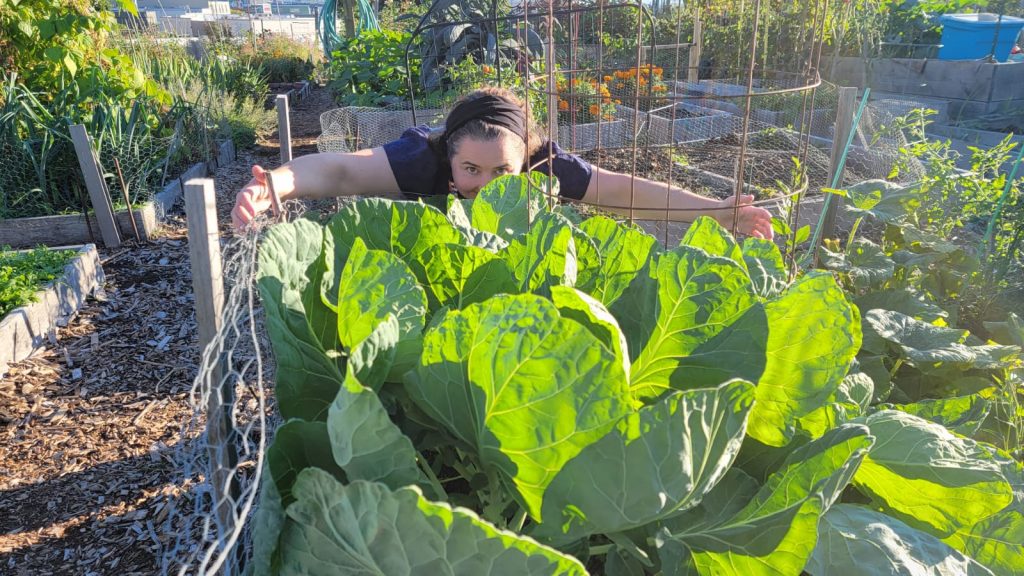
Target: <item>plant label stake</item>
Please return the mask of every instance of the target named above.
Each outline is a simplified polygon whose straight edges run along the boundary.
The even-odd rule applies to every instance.
[[[281,163],[284,164],[292,160],[290,124],[288,99],[287,95],[282,94],[277,96],[276,100],[276,104],[278,115],[278,119],[279,131],[278,129],[281,159]]]
[[[102,176],[98,168],[98,163],[88,135],[83,125],[78,124],[70,126],[70,131],[81,170],[85,178],[86,184],[96,217],[99,224],[103,241],[107,247],[114,248],[121,246],[121,238],[114,215],[110,197],[106,192]],[[88,213],[83,216],[88,220]]]

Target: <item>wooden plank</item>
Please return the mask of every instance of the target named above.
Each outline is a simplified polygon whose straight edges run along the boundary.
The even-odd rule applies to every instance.
[[[702,55],[702,23],[698,15],[694,22],[692,46],[689,50],[688,75],[687,82],[694,83],[699,82],[699,72],[700,62]]]
[[[207,401],[207,435],[216,515],[220,535],[233,531],[235,521],[233,499],[232,471],[237,458],[231,439],[232,428],[230,410],[233,403],[233,381],[225,383],[222,343],[216,338],[221,326],[224,303],[222,266],[213,179],[203,178],[189,180],[185,186],[185,202],[192,278],[202,366],[210,370],[203,373],[202,385]]]
[[[191,167],[187,171],[174,181],[170,183],[161,191],[155,194],[154,198],[157,215],[160,220],[164,219],[182,195],[182,184],[194,178],[198,178],[205,177],[209,172],[207,162],[199,162]]]
[[[17,248],[29,248],[40,244],[48,246],[77,245],[96,242],[95,233],[100,230],[99,223],[94,215],[89,215],[88,222],[82,214],[13,219],[0,221],[0,245],[7,245]],[[158,221],[155,204],[148,202],[141,207],[133,211],[136,221],[141,225],[140,232],[144,240],[151,238],[158,227]],[[122,210],[115,213],[115,219],[122,236],[131,233],[131,224],[127,211]]]
[[[278,133],[280,146],[281,162],[283,164],[292,161],[291,134],[288,101],[287,95],[278,95],[276,101],[278,117]]]
[[[829,185],[836,180],[836,175],[847,142],[853,126],[853,118],[856,107],[857,88],[851,87],[840,87],[839,92],[835,127],[830,159],[829,178]],[[842,197],[833,194],[823,222],[821,238],[834,238],[836,230],[836,215],[842,204]]]
[[[99,226],[104,244],[108,247],[118,247],[121,243],[121,237],[114,219],[112,205],[103,180],[98,167],[98,163],[89,138],[83,125],[72,125],[70,131],[80,166],[84,176],[89,194]]]

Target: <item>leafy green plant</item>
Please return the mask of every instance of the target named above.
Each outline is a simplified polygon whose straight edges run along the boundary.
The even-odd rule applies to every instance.
[[[407,73],[411,73],[414,79],[419,76],[419,58],[410,58],[411,71],[406,69],[406,46],[412,36],[408,33],[383,30],[378,32],[367,30],[354,37],[343,37],[332,53],[329,71],[331,79],[329,84],[340,103],[347,105],[370,106],[397,104],[413,96],[422,96],[419,86],[414,83],[414,93],[410,95]]]
[[[66,264],[74,258],[75,252],[71,250],[51,250],[44,248],[21,252],[11,251],[9,247],[5,247],[0,250],[0,318],[5,317],[9,311],[24,305],[36,301],[36,292],[61,275]]]
[[[980,574],[1015,572],[1023,568],[1019,485],[1024,473],[995,448],[954,434],[952,411],[918,406],[872,407],[873,382],[854,361],[862,341],[861,316],[830,273],[812,272],[790,281],[776,245],[756,238],[738,242],[710,218],[696,220],[678,247],[667,249],[638,229],[601,216],[584,219],[567,206],[550,207],[544,194],[558,191],[544,175],[499,177],[470,202],[450,198],[442,210],[424,204],[373,199],[350,203],[324,226],[304,219],[270,228],[260,251],[258,281],[276,359],[276,400],[284,421],[267,453],[260,504],[254,520],[254,574],[296,571],[426,573],[445,565],[454,573],[527,574],[789,574],[860,570],[861,560],[848,556],[844,534],[857,533],[890,560],[932,566],[947,558]],[[823,516],[832,512],[832,533],[821,528]]]

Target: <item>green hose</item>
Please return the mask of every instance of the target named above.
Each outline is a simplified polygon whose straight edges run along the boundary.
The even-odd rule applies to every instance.
[[[324,0],[324,4],[319,16],[320,24],[320,37],[325,55],[330,56],[333,49],[342,41],[337,31],[337,16],[338,0]],[[368,0],[357,0],[357,10],[359,17],[357,22],[356,35],[365,30],[380,31],[379,21],[373,7]]]

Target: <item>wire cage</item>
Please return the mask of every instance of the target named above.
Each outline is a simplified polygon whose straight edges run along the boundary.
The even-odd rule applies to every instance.
[[[344,152],[383,145],[414,125],[440,126],[457,95],[485,83],[510,88],[522,97],[547,139],[601,168],[727,200],[748,194],[796,227],[801,218],[818,220],[824,189],[872,178],[915,179],[921,169],[901,160],[897,151],[907,144],[900,132],[885,130],[904,107],[897,102],[861,104],[858,127],[850,136],[835,132],[852,108],[841,109],[840,89],[819,79],[818,65],[830,26],[836,26],[830,1],[738,0],[732,10],[711,11],[681,0],[650,3],[556,0],[509,5],[493,0],[436,0],[416,24],[405,54],[409,102],[387,108],[342,107],[322,114],[318,150]],[[221,330],[206,352],[193,392],[194,418],[185,424],[181,454],[183,481],[199,486],[191,498],[176,501],[165,525],[163,572],[183,574],[238,573],[253,556],[252,537],[262,526],[258,504],[265,452],[277,425],[269,383],[273,372],[254,288],[256,240],[251,236],[228,245],[224,277],[230,281]],[[631,203],[600,208],[575,201],[581,211],[608,210],[635,221],[667,245],[678,242],[692,213],[667,206],[641,210]],[[206,425],[210,417],[231,423],[213,436]],[[736,210],[736,203],[725,202],[722,210]]]

